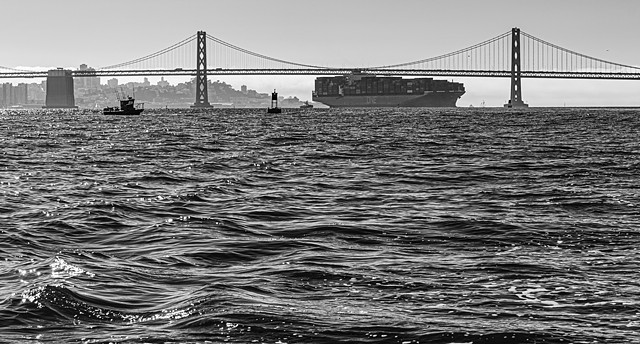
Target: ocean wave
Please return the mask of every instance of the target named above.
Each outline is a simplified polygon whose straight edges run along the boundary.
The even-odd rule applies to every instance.
[[[638,118],[636,110],[531,109],[521,113],[496,109],[339,109],[264,117],[261,110],[151,110],[138,117],[106,118],[95,112],[36,111],[20,114],[1,111],[0,141],[5,149],[0,156],[0,332],[8,342],[146,342],[417,343],[622,343],[635,341],[640,326],[637,282],[634,278],[640,254],[637,209],[640,199],[635,183],[640,154],[637,137]]]

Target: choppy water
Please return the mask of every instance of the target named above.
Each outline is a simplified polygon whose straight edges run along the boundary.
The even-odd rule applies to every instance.
[[[631,343],[640,341],[640,110],[492,110],[354,109],[314,111],[266,115],[263,110],[147,111],[139,117],[106,117],[96,112],[0,112],[0,342],[173,343],[192,342],[281,343]]]

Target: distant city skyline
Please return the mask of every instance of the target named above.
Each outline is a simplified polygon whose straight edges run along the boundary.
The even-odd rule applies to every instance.
[[[383,1],[379,0],[326,0],[315,2],[289,0],[257,1],[183,1],[153,0],[94,2],[71,0],[52,2],[40,0],[3,1],[3,27],[16,29],[5,33],[0,51],[0,66],[16,68],[77,68],[81,63],[96,68],[137,58],[164,48],[201,30],[233,44],[262,54],[295,62],[340,67],[369,66],[406,62],[444,54],[475,44],[516,27],[556,44],[584,54],[629,65],[640,66],[640,47],[634,44],[640,24],[635,17],[640,11],[640,2],[632,0],[597,1],[593,0],[529,1],[490,0],[486,1],[459,0],[454,2],[416,0]],[[640,81],[523,79],[523,100],[533,106],[620,105],[640,105]],[[271,76],[232,77],[210,76],[213,81],[219,79],[239,89],[244,84],[261,92],[276,88],[283,93],[310,100],[314,77],[294,76]],[[479,106],[483,101],[488,106],[501,106],[509,97],[509,79],[441,77],[463,83],[468,92],[458,101],[458,106]],[[165,77],[171,83],[182,82],[189,78]],[[0,80],[4,82],[34,82],[29,80]],[[147,77],[154,85],[161,77]],[[126,78],[140,82],[141,78]]]

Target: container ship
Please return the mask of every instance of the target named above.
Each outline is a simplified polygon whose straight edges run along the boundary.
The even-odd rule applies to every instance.
[[[465,93],[464,84],[442,80],[435,80],[431,78],[422,78],[404,79],[400,77],[380,77],[368,74],[354,72],[347,75],[331,77],[320,77],[315,79],[315,89],[312,94],[312,100],[333,107],[455,107],[457,100]]]

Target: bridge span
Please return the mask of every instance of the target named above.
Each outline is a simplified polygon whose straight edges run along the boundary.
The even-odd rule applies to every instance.
[[[328,68],[323,70],[313,69],[227,69],[207,70],[207,75],[301,75],[314,76],[331,75],[335,76],[348,74],[355,71],[365,74],[389,76],[404,76],[427,77],[431,76],[442,77],[478,77],[511,78],[511,71],[473,70],[442,70],[398,69],[391,71],[385,69],[371,68]],[[118,70],[96,71],[69,70],[72,77],[116,77],[139,76],[196,76],[198,69],[150,69],[148,70]],[[640,80],[640,73],[589,72],[555,72],[533,71],[521,71],[520,76],[524,78],[576,79],[636,80]],[[48,77],[48,71],[34,71],[32,72],[16,72],[0,73],[0,78],[44,78]]]
[[[0,79],[21,78],[48,78],[47,99],[66,99],[56,104],[46,104],[57,107],[74,107],[66,101],[73,98],[73,86],[69,90],[68,83],[77,77],[158,76],[194,76],[196,80],[196,98],[193,107],[211,107],[208,101],[207,76],[212,75],[300,75],[321,76],[342,75],[354,72],[387,76],[511,78],[510,98],[505,107],[528,107],[522,98],[521,79],[526,78],[640,80],[640,67],[613,62],[585,55],[553,44],[522,31],[516,27],[507,32],[469,47],[445,54],[420,60],[385,66],[339,68],[298,63],[270,57],[241,48],[200,31],[194,35],[152,54],[129,61],[92,70],[68,70],[32,71],[9,68],[0,66]]]

